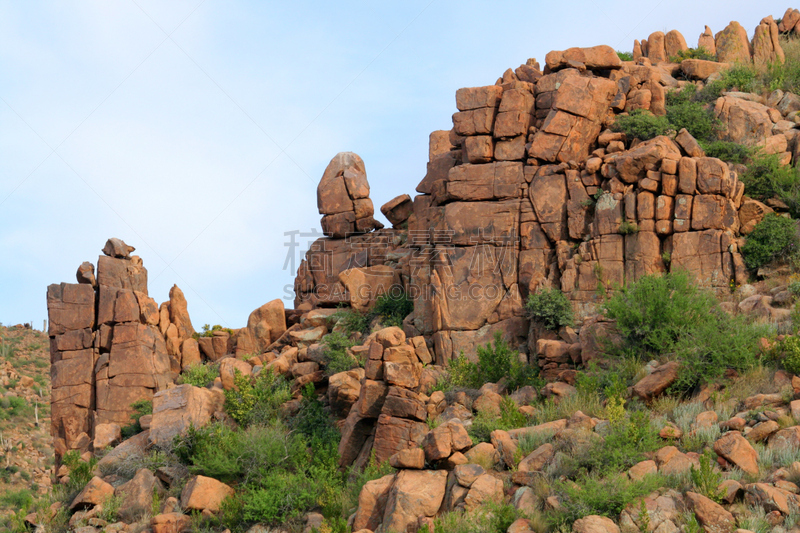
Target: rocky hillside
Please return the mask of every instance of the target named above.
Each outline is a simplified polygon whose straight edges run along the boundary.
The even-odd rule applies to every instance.
[[[375,221],[365,161],[350,151],[334,156],[319,182],[317,197],[324,237],[313,243],[296,273],[294,310],[275,299],[253,311],[241,329],[194,328],[183,293],[176,285],[160,306],[148,293],[147,270],[131,245],[110,238],[96,262],[79,265],[76,282],[48,286],[53,488],[37,500],[15,488],[6,499],[8,528],[15,531],[275,531],[387,533],[657,532],[800,531],[800,239],[796,220],[800,215],[800,11],[789,9],[780,20],[764,18],[750,37],[736,21],[715,35],[707,26],[692,49],[677,31],[654,33],[625,53],[603,46],[549,52],[543,66],[533,58],[488,85],[456,90],[453,127],[430,135],[429,163],[413,197],[404,194],[380,206],[392,229]],[[30,407],[33,380],[12,362],[18,417]]]
[[[50,405],[49,340],[46,334],[21,325],[10,327],[0,327],[0,385],[2,393],[0,397],[0,475],[0,502],[1,512],[9,513],[22,502],[33,501],[34,497],[49,492],[54,461],[49,419]]]

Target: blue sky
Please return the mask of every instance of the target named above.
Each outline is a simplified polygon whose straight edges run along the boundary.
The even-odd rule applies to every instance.
[[[624,51],[653,31],[679,29],[692,47],[706,24],[716,33],[734,18],[750,33],[765,15],[782,16],[787,5],[776,2],[668,1],[490,2],[435,0],[396,2],[260,2],[205,0],[33,0],[0,2],[0,323],[32,322],[39,328],[46,315],[45,292],[47,284],[73,280],[81,261],[95,262],[106,239],[115,236],[136,247],[150,273],[150,295],[162,303],[174,282],[184,290],[196,328],[205,323],[242,327],[252,309],[283,295],[295,272],[284,270],[286,231],[319,229],[315,190],[326,164],[339,151],[354,151],[364,158],[376,209],[396,195],[413,192],[425,172],[428,133],[450,128],[456,88],[492,84],[506,70],[556,49],[607,44]]]

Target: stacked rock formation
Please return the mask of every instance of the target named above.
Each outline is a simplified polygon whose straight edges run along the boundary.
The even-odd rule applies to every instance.
[[[738,22],[732,21],[726,28],[714,35],[708,25],[699,37],[697,47],[703,49],[708,55],[715,56],[718,63],[754,63],[759,66],[775,62],[781,63],[786,59],[779,41],[779,33],[795,30],[793,26],[787,26],[800,19],[800,13],[795,17],[796,10],[789,9],[780,24],[776,23],[772,16],[762,19],[756,28],[752,40],[748,39],[747,32]],[[634,41],[633,55],[634,59],[647,58],[654,64],[671,61],[690,49],[681,33],[676,30],[672,30],[666,34],[659,31],[652,34],[646,39]]]
[[[88,451],[92,446],[96,427],[105,424],[128,424],[132,411],[131,404],[138,400],[150,400],[156,392],[165,388],[171,382],[169,357],[164,339],[157,327],[159,320],[158,305],[147,295],[147,273],[139,257],[129,255],[134,249],[118,239],[109,239],[98,261],[96,279],[91,264],[84,263],[78,271],[78,284],[52,285],[48,287],[49,334],[51,339],[52,413],[51,420],[57,459],[69,450]]]
[[[688,270],[703,285],[720,289],[746,281],[744,264],[738,251],[740,227],[749,232],[770,208],[746,198],[736,169],[707,156],[687,131],[637,144],[610,129],[617,114],[640,108],[663,114],[666,91],[684,85],[670,75],[688,63],[653,66],[648,59],[623,63],[609,46],[550,52],[543,73],[534,59],[504,74],[495,85],[457,90],[452,130],[431,133],[427,174],[418,186],[406,232],[399,227],[349,239],[323,238],[310,249],[295,280],[296,308],[335,306],[344,302],[363,309],[348,279],[374,279],[378,271],[401,286],[414,299],[414,311],[403,324],[408,336],[423,335],[440,365],[462,352],[471,357],[498,332],[551,374],[568,370],[581,361],[573,347],[583,343],[572,332],[559,336],[530,329],[522,304],[530,293],[547,286],[559,287],[573,303],[581,318],[593,315],[600,300],[598,289],[612,290],[645,275],[677,268]],[[729,92],[717,102],[716,114],[738,142],[761,146],[791,162],[796,132],[788,114],[794,110],[794,95],[774,95],[776,106],[785,99],[787,114]],[[681,37],[672,32],[663,49],[682,49]],[[562,344],[539,343],[540,338]],[[746,124],[762,124],[755,131]]]
[[[373,218],[374,208],[369,196],[370,191],[364,162],[358,155],[351,152],[341,152],[332,159],[325,171],[317,189],[317,200],[319,213],[323,215],[322,222],[323,233],[327,236],[341,238],[351,234],[369,232],[375,229],[379,229],[383,226]]]
[[[340,464],[344,466],[356,463],[362,466],[366,465],[372,451],[376,461],[382,462],[399,451],[418,447],[429,430],[425,422],[428,415],[426,403],[418,393],[423,365],[431,363],[432,359],[423,339],[416,339],[416,346],[411,342],[406,342],[406,336],[400,328],[390,327],[377,332],[360,347],[365,356],[366,362],[358,399],[350,409],[342,431],[343,435],[339,448]]]

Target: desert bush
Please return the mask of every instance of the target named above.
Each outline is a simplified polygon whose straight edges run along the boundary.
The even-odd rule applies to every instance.
[[[625,61],[633,61],[633,55],[631,52],[617,51],[616,52],[620,60]]]
[[[500,415],[499,417],[489,412],[479,412],[473,421],[468,431],[474,442],[489,442],[490,438],[491,432],[495,430],[506,430],[526,427],[528,420],[524,414],[520,412],[516,404],[512,399],[505,397],[500,405]]]
[[[560,290],[553,288],[543,288],[529,295],[526,305],[526,311],[531,319],[541,324],[548,329],[555,330],[564,326],[572,326],[574,322],[574,312],[571,304],[564,294]]]
[[[413,303],[404,292],[396,295],[391,292],[382,295],[377,298],[376,303],[371,313],[380,318],[383,325],[387,327],[395,326],[402,327],[402,322],[414,309]]]
[[[719,471],[714,470],[713,466],[714,462],[709,454],[705,453],[699,457],[700,468],[691,465],[690,470],[691,479],[696,492],[718,503],[722,503],[722,499],[725,495],[725,491],[720,488],[720,484],[723,480],[722,475]]]
[[[152,400],[139,400],[130,405],[134,409],[134,413],[131,417],[132,421],[131,424],[122,427],[121,430],[123,440],[141,432],[142,428],[139,421],[142,416],[152,414],[153,408]]]
[[[508,388],[514,390],[526,385],[538,384],[538,368],[530,365],[519,360],[519,353],[511,348],[503,338],[501,331],[496,331],[493,343],[489,343],[485,346],[479,346],[477,350],[478,362],[474,363],[462,354],[448,364],[449,386],[461,388],[477,389],[487,382],[496,383],[504,378]]]
[[[619,235],[630,235],[635,234],[639,232],[639,227],[635,222],[631,222],[627,220],[623,220],[620,224],[618,231]]]
[[[674,130],[679,131],[683,128],[687,129],[691,135],[697,139],[711,139],[719,128],[719,122],[715,117],[712,111],[703,103],[696,100],[696,85],[688,85],[681,90],[668,92],[666,98],[666,119]]]
[[[567,482],[560,482],[556,484],[556,490],[563,496],[562,507],[557,516],[557,522],[564,524],[570,524],[580,518],[591,515],[605,516],[613,519],[617,519],[622,510],[637,499],[647,495],[663,485],[663,480],[659,475],[648,476],[638,481],[630,481],[624,473],[619,473],[605,478],[589,475],[579,477],[575,483]]]
[[[621,408],[621,416],[617,415],[610,421],[608,432],[603,439],[596,442],[577,456],[577,467],[584,469],[594,475],[607,476],[626,470],[635,464],[645,459],[647,454],[656,450],[661,447],[662,443],[658,436],[658,431],[651,425],[649,413],[645,411],[626,412]],[[618,400],[620,408],[625,405]]]
[[[771,358],[779,362],[784,369],[788,372],[795,375],[800,375],[800,337],[796,336],[787,336],[774,347],[772,351]]]
[[[690,48],[686,50],[680,50],[677,55],[670,58],[670,61],[674,63],[679,63],[684,60],[689,59],[696,59],[712,61],[716,61],[716,56],[710,53],[703,47],[699,47],[697,48]]]
[[[359,362],[348,353],[348,349],[357,344],[347,336],[339,332],[335,332],[327,335],[323,338],[322,343],[325,347],[325,373],[330,376],[340,372],[347,371],[360,366]]]
[[[777,154],[770,154],[756,153],[751,157],[746,170],[740,177],[745,186],[746,194],[755,199],[763,201],[773,197],[777,197],[789,206],[790,213],[795,217],[800,216],[800,171],[790,165],[781,165],[780,159]]]
[[[700,143],[707,156],[717,158],[726,162],[741,164],[747,162],[752,155],[752,149],[744,145],[730,141],[714,140],[709,141],[700,139]]]
[[[223,326],[219,325],[210,326],[209,324],[202,325],[202,332],[196,332],[191,336],[195,339],[199,339],[201,337],[213,337],[214,332],[219,331],[225,331],[232,335],[233,335],[233,331],[229,328],[224,328]]]
[[[709,310],[717,304],[712,294],[701,290],[691,283],[686,273],[676,272],[661,276],[655,275],[646,276],[616,292],[612,298],[606,302],[604,308],[609,317],[617,321],[617,326],[625,341],[624,348],[629,352],[641,357],[670,352],[681,335],[693,327],[700,320],[704,319]]]
[[[21,489],[19,490],[8,490],[0,496],[0,506],[16,511],[19,510],[28,510],[33,504],[34,498],[31,492],[26,489]]]
[[[225,411],[240,425],[247,426],[254,423],[266,423],[277,418],[278,411],[281,405],[291,399],[291,391],[289,385],[282,377],[277,375],[270,369],[264,369],[256,378],[252,379],[236,370],[234,377],[234,388],[225,391]]]
[[[628,115],[621,115],[616,118],[616,121],[612,127],[614,131],[625,133],[629,139],[637,138],[641,140],[648,140],[667,133],[672,128],[666,117],[653,115],[650,111],[639,109],[631,111]]]
[[[198,364],[188,367],[181,375],[182,383],[192,385],[198,387],[206,387],[212,384],[217,377],[219,377],[219,369],[217,365],[213,364]]]
[[[731,317],[721,310],[712,294],[695,286],[685,272],[674,272],[661,275],[645,276],[616,293],[605,305],[606,314],[617,321],[617,326],[623,337],[623,344],[616,349],[621,355],[643,359],[670,353],[681,363],[678,380],[672,386],[672,393],[683,393],[700,383],[710,382],[719,379],[728,368],[743,372],[755,367],[760,337],[766,334],[766,328],[749,323],[743,316]]]
[[[794,220],[769,213],[764,218],[747,237],[745,244],[741,250],[744,261],[748,268],[755,270],[777,259],[786,258],[796,253],[798,248],[797,226]]]
[[[350,308],[343,308],[336,311],[331,317],[338,327],[344,331],[345,335],[349,336],[355,333],[360,333],[364,334],[369,333],[370,321],[366,314]]]

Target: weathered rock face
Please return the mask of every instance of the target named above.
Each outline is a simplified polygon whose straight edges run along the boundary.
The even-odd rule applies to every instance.
[[[364,233],[383,227],[373,218],[374,208],[369,196],[369,187],[364,162],[357,154],[350,152],[341,152],[332,159],[325,171],[317,189],[317,203],[320,214],[324,215],[322,221],[323,234],[341,239],[349,234]]]
[[[150,400],[157,391],[164,389],[171,380],[170,360],[163,335],[156,326],[159,322],[158,306],[147,296],[147,272],[139,258],[130,254],[134,249],[118,239],[110,239],[103,250],[106,255],[99,257],[96,278],[86,273],[94,270],[83,264],[78,273],[79,284],[51,285],[48,289],[48,311],[50,320],[52,395],[51,429],[56,443],[56,450],[76,449],[82,453],[89,450],[95,438],[94,427],[103,424],[127,425],[132,411],[131,404],[138,400]],[[185,321],[191,326],[186,313]]]
[[[625,136],[608,129],[617,114],[641,107],[663,115],[666,89],[678,86],[672,75],[678,67],[652,67],[654,57],[679,54],[687,49],[683,37],[675,31],[651,35],[640,63],[622,62],[605,47],[550,53],[544,73],[527,64],[507,73],[495,85],[458,89],[452,131],[431,133],[428,170],[406,219],[405,211],[392,221],[409,225],[407,231],[398,227],[346,239],[324,238],[314,243],[297,272],[295,306],[334,307],[343,303],[360,310],[370,309],[377,295],[389,286],[400,288],[414,301],[414,311],[403,323],[410,336],[423,335],[434,348],[434,359],[439,366],[461,353],[474,359],[477,347],[490,342],[497,331],[551,379],[582,361],[577,339],[556,347],[531,341],[523,304],[528,295],[544,287],[558,287],[570,298],[580,318],[592,315],[600,301],[598,287],[607,289],[674,268],[686,269],[703,285],[717,289],[744,282],[746,274],[736,239],[742,222],[738,212],[745,188],[734,171],[718,160],[706,157],[696,140],[684,129],[675,138],[659,137],[627,148]],[[717,102],[717,115],[727,124],[728,134],[753,145],[772,139],[772,120],[762,104],[726,95]],[[697,78],[709,78],[720,64],[689,59],[685,69]],[[400,196],[384,206],[388,216],[409,202]]]

